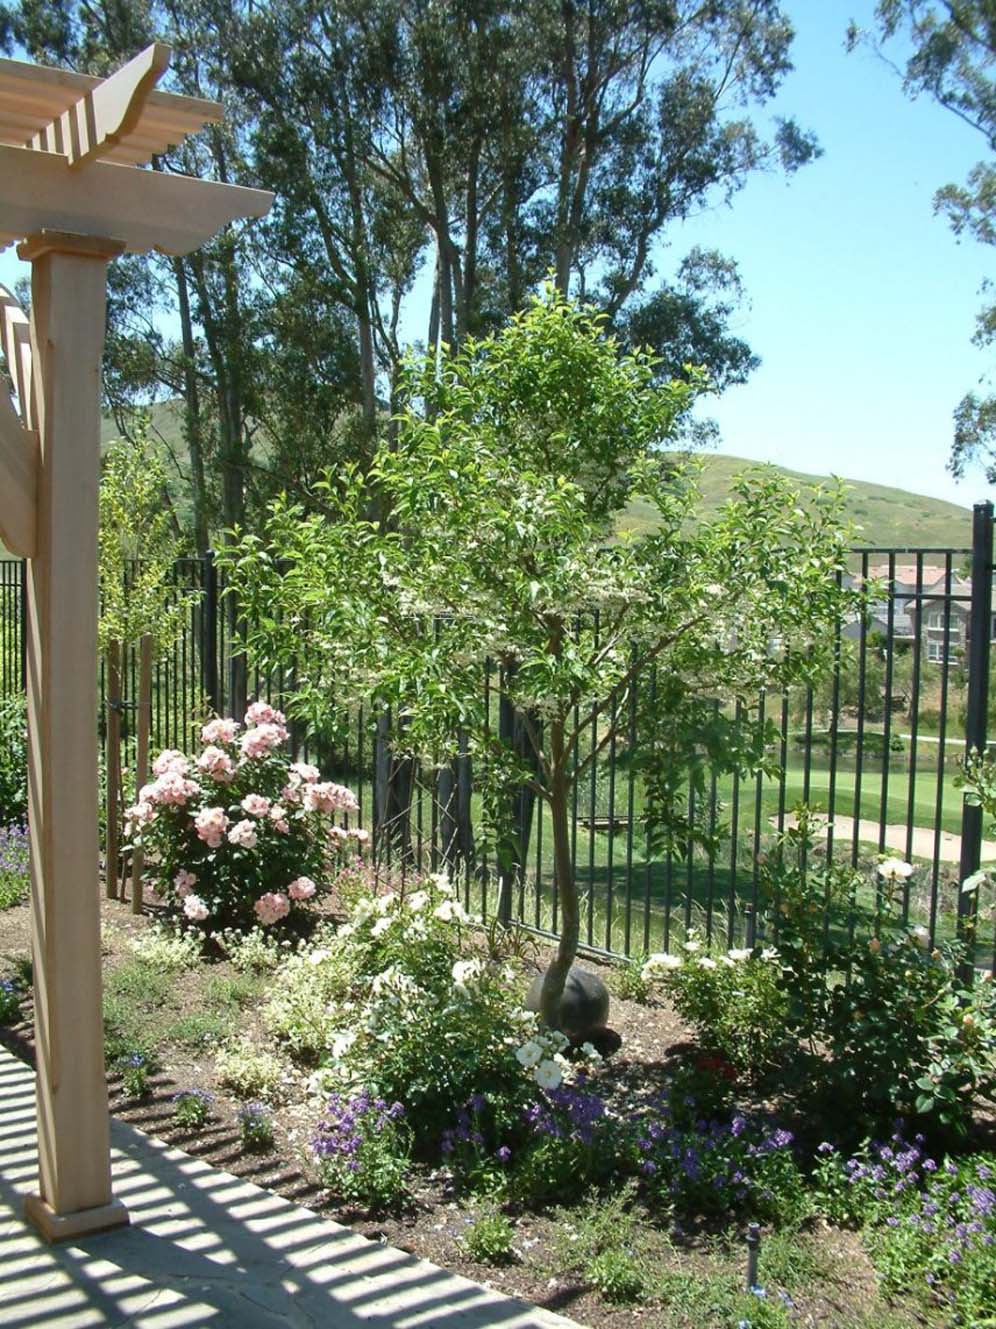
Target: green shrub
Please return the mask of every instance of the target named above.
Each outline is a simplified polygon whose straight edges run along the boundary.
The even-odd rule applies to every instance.
[[[0,909],[6,909],[22,903],[26,899],[30,885],[29,856],[29,843],[26,827],[19,825],[5,826],[0,820]]]
[[[166,974],[176,974],[195,967],[202,959],[202,949],[200,939],[196,934],[179,932],[169,927],[152,925],[129,939],[128,946],[137,959],[150,968]]]
[[[174,1122],[184,1130],[196,1130],[203,1126],[211,1117],[212,1095],[202,1090],[193,1089],[178,1092],[174,1097]]]
[[[482,1214],[474,1220],[462,1239],[462,1245],[471,1259],[478,1263],[498,1266],[512,1263],[516,1258],[514,1248],[515,1229],[509,1219],[499,1212],[491,1211]]]
[[[239,1098],[272,1100],[278,1097],[284,1073],[283,1065],[276,1056],[255,1044],[249,1036],[244,1036],[225,1045],[216,1054],[215,1067],[219,1082],[232,1090]]]
[[[642,979],[649,985],[659,981],[682,1016],[694,1026],[703,1046],[748,1075],[758,1075],[777,1062],[784,1053],[788,1042],[787,1020],[788,1002],[783,986],[778,954],[773,948],[732,949],[715,957],[706,953],[701,942],[691,932],[676,954],[652,954],[642,968]]]
[[[632,1256],[619,1248],[610,1248],[593,1257],[585,1266],[584,1273],[589,1284],[610,1302],[617,1304],[628,1304],[639,1300],[644,1296],[646,1289],[644,1277],[639,1266]]]
[[[955,1324],[976,1325],[991,1324],[996,1313],[996,1155],[980,1154],[966,1158],[938,1160],[928,1155],[922,1135],[911,1141],[896,1132],[887,1144],[867,1143],[849,1159],[827,1144],[821,1146],[813,1181],[821,1210],[832,1221],[853,1223],[862,1229],[866,1245],[888,1293],[908,1294],[943,1305]]]
[[[0,698],[0,827],[23,824],[27,816],[27,726],[26,703],[22,696]]]
[[[342,950],[316,949],[292,955],[281,964],[268,988],[262,1018],[269,1032],[286,1045],[292,1057],[315,1063],[335,1036],[338,1021],[342,1018],[337,1008],[349,991],[352,976],[349,958]]]
[[[141,1051],[133,1051],[120,1058],[118,1065],[121,1076],[123,1090],[128,1097],[139,1098],[145,1097],[149,1089],[149,1076],[154,1067],[149,1055]]]
[[[154,779],[140,790],[137,803],[126,812],[130,842],[145,849],[148,875],[172,916],[207,933],[259,924],[268,929],[298,915],[321,889],[327,888],[332,858],[345,855],[345,840],[354,836],[353,831],[331,839],[335,816],[357,810],[356,797],[344,786],[322,781],[317,767],[292,761],[284,747],[289,736],[283,714],[262,701],[249,706],[242,726],[230,719],[213,719],[201,728],[201,752],[194,758],[169,748],[153,762]]]
[[[274,1141],[272,1122],[268,1110],[264,1104],[257,1102],[249,1102],[240,1106],[237,1115],[243,1147],[250,1152],[265,1152],[272,1148]]]
[[[0,1024],[7,1025],[18,1023],[21,1017],[21,1004],[23,997],[23,991],[21,987],[14,979],[2,979],[0,983]]]
[[[355,1095],[332,1094],[327,1101],[325,1113],[318,1125],[312,1146],[324,1185],[341,1200],[360,1203],[372,1209],[381,1210],[395,1205],[404,1194],[410,1162],[410,1134],[404,1121],[404,1109],[400,1101],[390,1104],[363,1091]]]
[[[644,974],[644,968],[650,956],[642,955],[628,958],[612,970],[611,983],[620,998],[644,1004],[650,997],[652,984]]]
[[[849,961],[850,981],[831,992],[827,1031],[832,1057],[831,1080],[841,1114],[857,1114],[869,1127],[890,1121],[896,1112],[934,1118],[947,1128],[960,1132],[968,1130],[974,1103],[980,1098],[992,1099],[996,1089],[996,994],[991,983],[972,976],[963,982],[964,947],[947,943],[929,952],[923,939],[911,934],[898,939],[874,939],[848,949],[841,962]]]

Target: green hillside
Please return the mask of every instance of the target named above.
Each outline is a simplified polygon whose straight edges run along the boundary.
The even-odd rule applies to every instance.
[[[848,481],[847,513],[857,528],[856,543],[887,548],[920,547],[968,548],[971,542],[971,509],[946,501],[913,494],[903,490],[856,481]],[[728,454],[699,454],[704,469],[700,481],[705,513],[714,512],[727,497],[732,477],[757,464]],[[151,408],[153,435],[160,434],[178,454],[182,452],[179,409],[175,403],[164,403]],[[653,510],[645,503],[635,502],[620,523],[620,528],[638,532],[654,525]],[[776,467],[778,471],[805,485],[811,485],[827,478]],[[105,442],[118,433],[112,420],[104,421],[103,438]],[[181,513],[186,506],[181,495],[176,495]]]
[[[967,507],[889,487],[848,479],[847,514],[856,526],[855,544],[889,548],[918,547],[968,548],[971,543],[971,510]],[[728,498],[731,479],[756,463],[729,455],[703,454],[703,470],[700,480],[704,512],[714,511]],[[653,510],[647,503],[634,502],[620,526],[638,532],[653,525]],[[826,482],[827,478],[774,467],[779,472],[805,485]]]

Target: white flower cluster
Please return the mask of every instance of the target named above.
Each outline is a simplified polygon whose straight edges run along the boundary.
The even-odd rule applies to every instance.
[[[682,969],[688,964],[710,972],[722,966],[732,968],[756,958],[767,962],[778,961],[778,951],[771,946],[758,951],[750,948],[731,948],[717,958],[706,955],[696,955],[702,944],[690,936],[682,946],[684,955],[663,952],[650,955],[641,968],[641,978],[645,983],[650,984],[663,980],[668,974]]]
[[[516,1059],[542,1089],[550,1090],[558,1088],[571,1068],[563,1053],[569,1045],[567,1038],[557,1030],[535,1028],[532,1034],[516,1051]]]

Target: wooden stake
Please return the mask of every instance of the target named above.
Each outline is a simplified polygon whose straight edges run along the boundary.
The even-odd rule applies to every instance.
[[[107,732],[106,749],[106,822],[105,845],[105,894],[108,899],[116,899],[119,895],[119,816],[121,777],[121,673],[120,669],[121,646],[118,641],[108,643],[106,654]]]
[[[148,782],[150,774],[149,761],[149,749],[151,726],[151,708],[153,637],[146,633],[140,640],[139,693],[137,708],[136,796],[141,787]],[[136,847],[133,852],[132,871],[132,913],[142,913],[143,903],[142,875],[144,867],[144,856],[140,848]]]

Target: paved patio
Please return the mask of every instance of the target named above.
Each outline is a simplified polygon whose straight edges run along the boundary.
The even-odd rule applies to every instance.
[[[218,1170],[123,1123],[112,1122],[114,1191],[130,1210],[132,1226],[59,1247],[47,1247],[21,1219],[22,1197],[36,1182],[34,1073],[0,1048],[0,1323],[7,1329],[87,1329],[91,1326],[143,1329],[173,1329],[177,1326],[244,1329],[415,1329],[419,1326],[443,1329],[577,1329],[571,1321],[487,1289],[393,1248],[375,1243],[255,1185]]]

